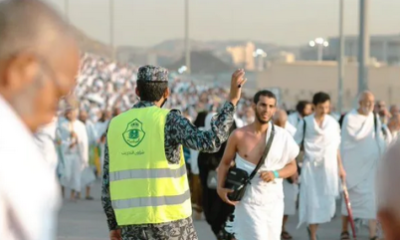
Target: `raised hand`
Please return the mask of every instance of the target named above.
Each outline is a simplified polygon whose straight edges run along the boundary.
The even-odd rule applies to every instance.
[[[231,79],[230,99],[231,103],[235,105],[235,107],[237,103],[240,99],[241,97],[241,93],[244,83],[248,80],[243,76],[245,76],[245,72],[243,69],[239,69],[234,72]]]

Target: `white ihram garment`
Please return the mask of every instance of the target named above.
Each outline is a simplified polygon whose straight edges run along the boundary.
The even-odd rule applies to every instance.
[[[53,121],[50,123],[40,128],[35,134],[35,141],[39,147],[46,161],[49,165],[54,171],[55,174],[56,172],[58,161],[58,156],[56,148],[56,141],[57,121],[58,121],[56,117],[54,117]]]
[[[97,122],[95,125],[95,126],[97,133],[98,140],[100,141],[102,136],[106,133],[108,127],[109,121],[104,121],[106,122]],[[99,144],[100,148],[101,156],[100,155],[101,165],[101,169],[103,169],[104,161],[105,143],[101,143]]]
[[[54,171],[42,155],[34,140],[33,136],[11,107],[0,97],[0,193],[0,240],[54,240],[56,236],[58,210],[60,206],[60,192]]]
[[[298,184],[296,183],[290,183],[286,180],[283,181],[284,202],[284,215],[295,215],[296,213],[296,203],[298,195],[299,189]],[[285,125],[285,129],[289,132],[293,138],[296,132],[296,128],[288,122],[287,121]]]
[[[273,183],[267,183],[262,180],[258,174],[255,175],[247,189],[243,198],[235,208],[233,228],[234,233],[237,240],[280,240],[282,221],[284,209],[282,179],[275,179]],[[283,168],[289,163],[296,158],[299,152],[298,146],[287,131],[279,127],[275,126],[275,136],[265,163],[261,167],[258,172],[279,170]],[[235,160],[238,168],[244,169],[250,174],[256,166],[237,155]],[[271,122],[267,134],[267,142],[271,134]]]
[[[83,169],[81,176],[81,187],[85,187],[93,183],[96,179],[96,177],[94,173],[94,167],[89,165]],[[91,146],[96,146],[97,142],[97,132],[93,123],[92,122],[88,120],[85,124],[88,140],[88,148],[93,147]]]
[[[83,169],[88,166],[88,142],[86,128],[82,122],[77,120],[73,122],[67,121],[69,120],[65,120],[59,123],[59,130],[60,136],[62,143],[62,151],[64,159],[64,173],[60,180],[62,186],[80,192],[82,186],[81,182],[82,174]],[[71,133],[72,131],[76,133],[77,137],[77,144],[72,148],[69,147],[75,140],[71,138]]]
[[[303,125],[305,121],[306,125],[304,140],[304,147],[305,151],[302,169],[301,179],[299,209],[299,228],[302,223],[310,224],[322,224],[330,221],[334,215],[336,206],[335,200],[339,195],[339,187],[338,166],[337,155],[340,144],[340,127],[337,121],[331,115],[325,115],[321,128],[317,123],[314,114],[304,118],[297,131],[295,138],[299,145],[303,137]]]
[[[377,164],[385,145],[382,134],[380,120],[377,121],[377,130],[378,134],[375,133],[374,120],[374,116],[371,112],[368,116],[360,115],[357,110],[353,110],[344,117],[342,132],[342,137],[341,154],[344,168],[347,174],[346,181],[347,185],[354,218],[367,219],[376,219],[375,183],[375,179],[377,168]],[[344,201],[342,203],[342,214],[348,216]]]

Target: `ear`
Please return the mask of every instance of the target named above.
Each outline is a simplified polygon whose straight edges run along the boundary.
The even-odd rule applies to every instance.
[[[164,99],[165,99],[169,98],[170,94],[170,90],[168,86],[163,95]]]
[[[251,104],[251,108],[255,111],[256,109],[256,105],[253,101]]]

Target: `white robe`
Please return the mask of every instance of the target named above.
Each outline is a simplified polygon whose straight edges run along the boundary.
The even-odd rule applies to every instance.
[[[282,183],[283,179],[277,179],[273,182],[269,183],[264,182],[257,173],[247,189],[243,198],[235,208],[233,228],[237,240],[280,240],[282,221],[284,211],[283,190]],[[290,162],[295,159],[299,152],[299,147],[287,131],[275,125],[275,136],[269,153],[265,162],[261,167],[259,171],[270,171],[279,170],[283,168]],[[245,170],[250,173],[256,166],[237,155],[236,161],[237,167]],[[267,134],[267,142],[271,134],[271,122]]]
[[[88,166],[83,169],[81,176],[81,183],[82,187],[86,187],[92,183],[96,180],[96,177],[94,173],[94,166]],[[86,121],[85,125],[88,138],[88,147],[96,146],[98,137],[97,138],[97,133],[96,129],[94,125],[91,121]]]
[[[81,175],[84,168],[88,166],[88,155],[89,157],[88,148],[88,141],[86,129],[85,125],[81,122],[77,120],[73,122],[66,120],[64,120],[59,123],[59,128],[60,136],[62,143],[62,151],[64,159],[63,175],[60,180],[62,186],[66,187],[79,192],[81,191]],[[71,138],[71,131],[75,132],[77,136],[77,143],[74,147],[70,149],[70,145],[75,140]]]
[[[106,122],[97,122],[95,125],[95,126],[97,133],[98,141],[100,141],[102,136],[106,133],[108,127],[109,121],[104,121]],[[104,161],[105,143],[101,143],[99,144],[100,148],[101,156],[100,155],[101,165],[101,169],[103,169]]]
[[[299,219],[299,226],[304,223],[309,224],[322,224],[330,221],[334,215],[336,206],[335,200],[339,195],[339,183],[337,157],[340,143],[340,127],[337,121],[331,115],[326,115],[324,119],[321,128],[317,123],[313,114],[304,118],[306,125],[306,131],[304,139],[304,143],[305,153],[302,168],[300,192]],[[295,138],[299,145],[303,137],[303,125],[303,120],[298,129]]]
[[[377,130],[378,134],[375,133],[374,120],[374,116],[371,112],[368,116],[360,115],[357,110],[353,110],[344,117],[342,132],[342,139],[341,152],[343,164],[346,172],[346,183],[347,185],[354,218],[367,219],[376,219],[376,211],[375,190],[374,185],[378,161],[384,150],[385,145],[381,130],[381,124],[379,120],[377,122]],[[344,201],[342,203],[342,215],[348,216]]]
[[[284,202],[284,215],[295,215],[296,213],[296,203],[298,195],[299,189],[298,184],[296,183],[290,183],[286,180],[283,181]],[[288,122],[287,121],[285,125],[285,129],[289,132],[293,138],[296,132],[296,128]]]
[[[294,112],[294,113],[289,114],[288,119],[287,119],[289,123],[297,129],[299,126],[302,120],[302,118],[299,114],[298,112]]]
[[[49,165],[54,171],[55,174],[57,172],[56,171],[58,163],[58,156],[55,142],[56,142],[57,120],[55,116],[53,120],[51,123],[50,123],[40,128],[35,134],[35,141],[39,147],[46,161]]]

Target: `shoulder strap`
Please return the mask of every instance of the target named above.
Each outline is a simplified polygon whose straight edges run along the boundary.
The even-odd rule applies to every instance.
[[[300,144],[301,149],[304,150],[304,144],[306,132],[306,122],[304,118],[303,119],[303,131],[302,140]]]
[[[377,118],[377,114],[374,113],[374,124],[375,134],[378,134],[377,127],[378,129],[377,123],[378,125]]]
[[[260,168],[264,163],[267,157],[269,152],[274,138],[275,132],[275,128],[273,123],[272,122],[271,127],[272,125],[271,132],[270,138],[269,138],[265,148],[262,156],[256,167],[250,175],[248,179],[248,181],[252,180],[252,179],[256,174]]]

